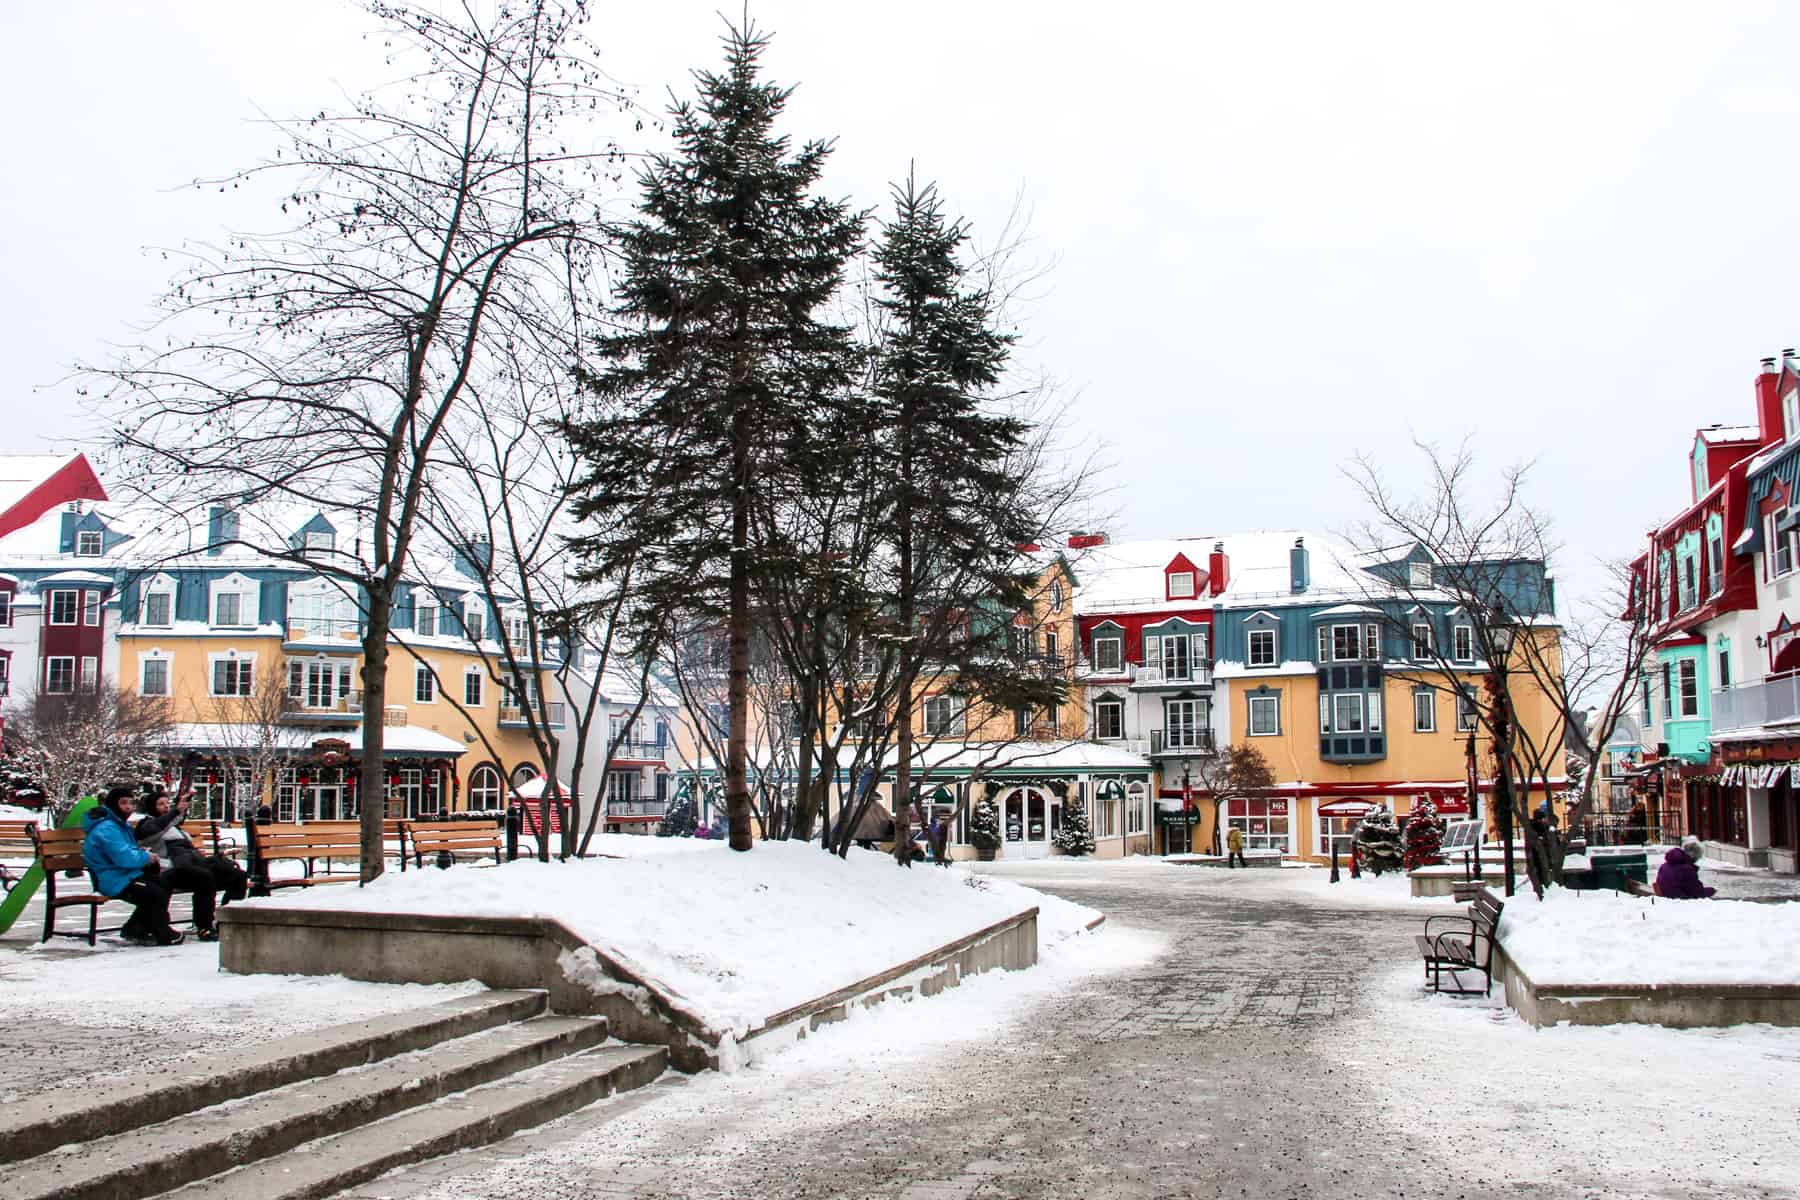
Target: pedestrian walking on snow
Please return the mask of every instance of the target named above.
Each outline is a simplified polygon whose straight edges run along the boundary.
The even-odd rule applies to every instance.
[[[1235,869],[1240,866],[1248,868],[1244,853],[1244,835],[1241,829],[1234,827],[1229,830],[1226,838],[1228,853],[1228,867]]]

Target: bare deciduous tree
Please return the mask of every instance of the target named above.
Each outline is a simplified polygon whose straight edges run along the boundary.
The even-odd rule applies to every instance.
[[[9,708],[4,731],[5,753],[11,772],[35,781],[42,791],[54,825],[59,823],[82,795],[93,793],[114,782],[146,782],[159,776],[158,758],[171,720],[167,702],[116,689],[99,680],[94,686],[66,694],[38,692],[22,696]]]
[[[595,69],[576,32],[586,13],[580,3],[535,0],[485,16],[463,5],[453,15],[370,0],[393,62],[406,74],[396,91],[357,96],[346,111],[273,123],[283,143],[270,161],[196,186],[275,195],[286,223],[271,234],[240,234],[183,252],[188,265],[164,300],[159,342],[98,373],[107,383],[107,417],[117,429],[116,474],[191,530],[211,505],[271,513],[266,528],[208,526],[208,544],[237,545],[332,576],[356,594],[363,616],[363,796],[382,795],[383,721],[392,610],[407,569],[434,454],[471,386],[490,374],[498,350],[572,359],[572,314],[582,305],[594,256],[595,185],[616,168],[616,150],[594,146],[593,117],[623,103]],[[274,515],[277,507],[352,513],[357,526],[330,553],[312,550]],[[380,805],[364,804],[362,877],[371,880],[383,870]]]

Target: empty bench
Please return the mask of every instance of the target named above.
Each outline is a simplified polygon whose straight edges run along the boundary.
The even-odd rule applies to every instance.
[[[359,882],[360,870],[332,874],[332,861],[347,861],[360,865],[361,853],[360,825],[354,821],[313,821],[302,823],[250,823],[247,828],[252,866],[251,888],[257,894],[266,894],[270,889]],[[298,862],[303,872],[298,876],[274,877],[271,866],[283,862]],[[317,869],[322,862],[325,870]]]
[[[29,820],[0,821],[0,892],[9,891],[22,877],[37,854],[36,844],[31,831],[38,828],[38,822]]]
[[[1500,898],[1490,890],[1483,888],[1475,892],[1465,915],[1435,915],[1427,919],[1424,933],[1415,936],[1415,942],[1423,960],[1426,979],[1434,991],[1458,995],[1491,994],[1493,956],[1497,940],[1497,927],[1504,905]],[[1484,988],[1462,987],[1460,972],[1478,970],[1484,975]],[[1444,986],[1444,974],[1450,975],[1451,986]],[[1440,924],[1447,928],[1433,932]]]
[[[423,867],[428,860],[447,864],[460,855],[470,855],[481,859],[491,854],[496,865],[504,862],[504,833],[500,826],[483,821],[407,821],[402,860],[403,871],[408,857],[412,858],[414,867]]]

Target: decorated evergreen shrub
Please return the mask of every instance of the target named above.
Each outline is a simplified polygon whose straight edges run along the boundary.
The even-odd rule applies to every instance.
[[[697,818],[695,802],[686,788],[679,790],[667,807],[664,818],[657,825],[656,834],[660,837],[690,837],[696,832]]]
[[[1378,808],[1362,819],[1356,831],[1355,846],[1362,868],[1378,875],[1387,870],[1399,868],[1402,862],[1403,854],[1400,831],[1391,812],[1384,808]]]
[[[1096,848],[1085,804],[1078,801],[1064,805],[1061,826],[1054,838],[1054,844],[1066,854],[1073,856],[1082,856],[1093,852]]]
[[[967,832],[969,842],[979,852],[991,853],[998,850],[1001,844],[1000,818],[997,807],[991,799],[983,799],[975,804],[970,814]]]
[[[1415,804],[1405,827],[1403,866],[1408,870],[1419,866],[1436,864],[1442,861],[1440,853],[1445,825],[1430,799],[1422,796]]]

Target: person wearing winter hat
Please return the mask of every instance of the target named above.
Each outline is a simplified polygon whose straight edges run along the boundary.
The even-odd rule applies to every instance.
[[[1666,898],[1711,898],[1717,889],[1701,885],[1697,864],[1704,852],[1698,837],[1688,836],[1680,846],[1671,848],[1666,854],[1655,881],[1655,893]]]
[[[120,933],[125,940],[139,944],[176,945],[184,940],[183,935],[170,927],[168,916],[169,890],[158,881],[159,867],[153,856],[139,847],[128,821],[138,789],[129,784],[116,784],[108,788],[100,804],[86,814],[84,824],[83,858],[101,894],[133,903],[135,909]]]
[[[133,829],[139,846],[151,853],[161,866],[158,883],[170,890],[193,893],[193,917],[199,941],[216,941],[218,936],[214,923],[216,893],[223,891],[227,902],[245,898],[248,878],[242,868],[219,855],[203,856],[181,826],[189,813],[186,789],[172,804],[165,788],[159,786],[138,798],[140,816]]]

